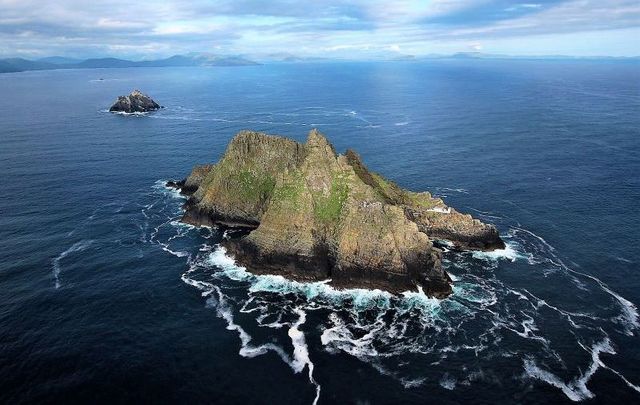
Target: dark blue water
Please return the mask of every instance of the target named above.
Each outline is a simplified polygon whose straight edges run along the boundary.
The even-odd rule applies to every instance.
[[[0,75],[0,167],[4,184],[0,205],[0,402],[89,403],[155,402],[352,403],[442,402],[518,403],[639,401],[640,395],[640,327],[636,305],[640,305],[640,211],[640,70],[637,64],[576,62],[440,61],[427,64],[409,63],[280,65],[234,68],[185,68],[42,71]],[[495,254],[446,254],[445,268],[456,280],[453,296],[441,302],[414,293],[395,298],[381,292],[335,291],[320,283],[305,286],[276,277],[254,277],[234,265],[216,245],[225,236],[219,229],[193,229],[177,223],[183,199],[161,185],[167,179],[184,177],[195,163],[216,162],[231,137],[240,129],[253,129],[304,140],[311,127],[319,127],[341,151],[349,147],[359,151],[370,168],[413,190],[431,190],[453,206],[498,226],[509,247]],[[116,97],[135,88],[148,92],[167,108],[147,116],[112,115],[104,111]]]

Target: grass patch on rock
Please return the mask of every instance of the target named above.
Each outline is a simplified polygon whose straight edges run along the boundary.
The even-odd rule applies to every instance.
[[[327,196],[323,195],[317,195],[315,198],[314,213],[316,218],[321,222],[328,224],[333,224],[338,222],[345,202],[349,193],[349,188],[347,180],[343,177],[338,175],[333,177],[331,187]]]

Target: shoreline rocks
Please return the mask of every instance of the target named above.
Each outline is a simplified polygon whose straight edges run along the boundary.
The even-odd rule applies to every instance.
[[[128,96],[119,96],[109,110],[110,112],[133,113],[141,113],[153,111],[162,108],[161,106],[148,96],[138,90],[134,90]]]
[[[218,164],[196,166],[186,179],[166,184],[190,196],[184,207],[183,222],[195,225],[238,227],[247,228],[249,234],[222,242],[228,254],[250,271],[259,274],[278,274],[295,280],[316,281],[331,279],[331,284],[338,288],[376,288],[396,293],[420,289],[430,296],[444,298],[452,292],[451,280],[441,265],[441,250],[436,246],[439,239],[448,240],[457,250],[491,250],[505,248],[496,228],[447,207],[441,199],[434,198],[427,192],[417,193],[403,189],[366,168],[358,155],[350,150],[343,155],[339,154],[322,134],[313,129],[304,144],[282,137],[247,131],[240,132],[232,139]]]

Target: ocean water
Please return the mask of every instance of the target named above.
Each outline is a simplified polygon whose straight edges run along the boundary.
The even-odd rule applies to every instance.
[[[608,403],[640,400],[640,250],[640,66],[629,62],[450,61],[423,63],[354,63],[273,65],[229,68],[150,68],[47,71],[0,75],[0,169],[4,177],[0,204],[0,402],[83,403],[212,403],[467,403]],[[355,148],[369,167],[409,189],[431,191],[453,206],[496,225],[507,240],[507,250],[490,253],[445,253],[445,267],[455,281],[454,294],[441,302],[413,292],[396,297],[379,291],[335,291],[324,283],[300,284],[273,276],[255,277],[229,259],[217,243],[232,234],[221,229],[195,228],[178,223],[183,197],[163,186],[165,180],[185,177],[195,163],[216,162],[234,133],[245,128],[302,139],[313,126],[324,132],[340,151]],[[167,108],[149,115],[127,116],[105,112],[115,97],[138,87]]]

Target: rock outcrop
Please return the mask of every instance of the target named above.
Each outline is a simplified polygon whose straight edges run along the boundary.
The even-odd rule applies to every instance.
[[[115,103],[110,107],[109,111],[112,112],[135,113],[140,113],[152,111],[159,109],[161,106],[148,96],[142,93],[138,90],[134,90],[128,96],[119,96]]]
[[[417,193],[405,190],[367,169],[357,154],[349,150],[343,155],[338,154],[325,137],[313,129],[304,145],[286,138],[247,131],[239,132],[229,144],[223,157],[214,165],[196,166],[184,181],[167,183],[189,196],[182,221],[196,225],[242,226],[252,230],[247,236],[222,242],[227,252],[250,271],[262,274],[280,274],[293,279],[311,281],[330,279],[335,287],[379,288],[396,293],[419,289],[432,296],[444,297],[451,293],[451,280],[441,266],[441,252],[432,242],[439,239],[449,240],[457,249],[492,249],[505,247],[495,228],[445,206],[443,201],[426,193]]]

